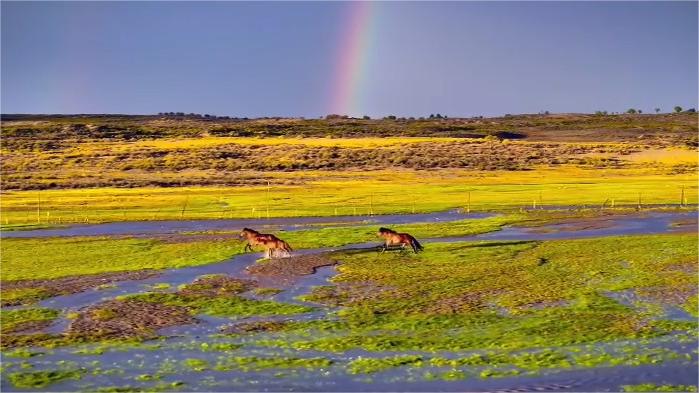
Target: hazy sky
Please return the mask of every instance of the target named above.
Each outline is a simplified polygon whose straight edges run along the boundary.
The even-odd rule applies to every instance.
[[[658,106],[665,111],[676,105],[697,107],[697,2],[546,2],[374,3],[363,6],[351,3],[131,2],[2,2],[2,113],[151,113],[177,111],[236,116],[320,116],[334,111],[355,115],[420,116],[438,112],[452,116],[491,115],[542,111],[562,112],[623,111],[632,106],[649,112]]]

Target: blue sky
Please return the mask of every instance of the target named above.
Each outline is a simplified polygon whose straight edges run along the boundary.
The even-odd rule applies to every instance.
[[[2,2],[2,113],[151,113],[177,111],[236,116],[322,116],[329,112],[343,40],[352,4],[339,2],[264,2],[252,3],[230,2]],[[374,115],[422,116],[437,112],[451,116],[498,115],[503,113],[622,111],[632,107],[651,112],[656,106],[668,112],[674,105],[697,107],[697,2],[499,2],[417,3],[373,3],[368,45],[362,54],[365,66],[357,82],[358,105],[350,115]]]

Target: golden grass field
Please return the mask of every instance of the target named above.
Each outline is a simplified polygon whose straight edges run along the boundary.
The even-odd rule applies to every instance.
[[[0,203],[3,227],[28,225],[133,220],[236,218],[385,214],[438,211],[459,208],[475,211],[529,208],[545,205],[569,205],[593,207],[637,206],[640,198],[641,207],[656,204],[697,204],[697,174],[658,174],[653,171],[632,169],[618,170],[593,170],[569,167],[556,169],[544,168],[525,172],[446,170],[424,171],[401,170],[366,172],[336,172],[316,171],[304,173],[305,185],[283,185],[287,177],[294,177],[294,173],[278,173],[267,186],[154,188],[150,187],[127,189],[104,188],[5,192]]]
[[[266,119],[212,121],[135,116],[18,118],[3,122],[2,197],[0,201],[0,225],[5,228],[105,221],[382,214],[438,211],[459,208],[473,211],[530,208],[545,205],[600,207],[697,203],[696,115],[524,115],[490,119],[392,120],[334,119],[330,120]]]

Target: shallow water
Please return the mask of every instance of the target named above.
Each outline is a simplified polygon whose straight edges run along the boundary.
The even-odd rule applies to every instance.
[[[89,225],[80,225],[49,229],[41,229],[21,231],[0,231],[0,237],[7,238],[86,236],[141,235],[158,235],[188,232],[213,231],[240,231],[243,227],[266,228],[271,227],[286,231],[300,230],[319,225],[325,227],[363,225],[396,225],[410,223],[448,222],[466,219],[479,219],[495,215],[490,213],[463,213],[457,210],[433,213],[360,216],[294,217],[296,218],[242,219],[207,220],[135,221],[117,222]]]
[[[117,375],[89,375],[80,380],[67,380],[49,386],[52,391],[92,390],[106,386],[126,386],[147,387],[162,382],[183,381],[185,391],[490,391],[618,391],[621,385],[647,383],[696,385],[697,377],[696,337],[684,344],[667,337],[652,341],[653,345],[687,354],[690,358],[647,366],[544,370],[537,375],[500,378],[471,378],[459,381],[425,380],[424,373],[432,368],[400,367],[372,375],[350,375],[341,365],[358,357],[387,357],[393,353],[374,353],[356,350],[339,353],[254,347],[249,345],[229,352],[201,351],[201,342],[244,343],[250,339],[243,337],[218,335],[221,329],[237,322],[263,320],[294,321],[335,318],[335,309],[319,307],[313,312],[290,316],[242,318],[223,318],[198,316],[200,323],[164,329],[159,332],[167,338],[154,342],[160,346],[156,351],[137,348],[108,350],[100,354],[76,354],[76,348],[39,349],[47,354],[26,360],[34,366],[33,370],[56,369],[58,364],[94,369],[96,360],[101,368],[123,370]],[[153,284],[166,283],[171,286],[163,291],[175,291],[179,285],[192,282],[196,277],[207,274],[225,274],[241,278],[251,278],[244,269],[260,258],[261,254],[245,254],[215,264],[166,270],[162,275],[144,280],[119,282],[110,288],[56,297],[42,301],[39,306],[63,310],[63,316],[46,331],[58,334],[67,328],[69,320],[64,317],[66,313],[122,295],[151,292]],[[620,235],[666,233],[674,232],[673,222],[696,217],[696,212],[682,213],[654,213],[606,219],[608,224],[601,228],[577,230],[570,223],[549,225],[535,228],[507,227],[501,231],[466,237],[427,239],[423,243],[462,241],[518,241],[583,238]],[[326,369],[274,369],[254,371],[192,371],[181,366],[182,361],[188,358],[201,359],[213,363],[228,356],[287,356],[303,358],[322,356],[335,362]],[[309,292],[314,286],[327,285],[329,279],[337,273],[334,266],[319,268],[315,274],[304,276],[280,293],[267,297],[246,293],[246,297],[271,299],[281,302],[305,304],[296,298]],[[165,375],[161,381],[135,381],[136,376],[156,373],[163,363],[171,361],[179,365],[176,372]],[[297,255],[349,249],[372,251],[377,242],[330,248],[297,251]],[[646,349],[649,344],[638,342],[599,344],[591,347],[613,351],[615,345],[629,345]],[[1,387],[4,391],[17,390],[6,379],[7,372],[24,371],[14,364],[4,372]],[[203,230],[173,223],[155,231]],[[697,320],[691,316],[674,314],[677,310],[668,310],[663,318]],[[286,225],[292,228],[309,223],[304,219],[284,219]],[[124,223],[120,230],[140,231],[129,225],[143,223]],[[424,354],[428,356],[465,356],[461,353]],[[2,359],[17,364],[24,359],[9,358],[3,353]],[[406,222],[417,222],[410,216],[400,216]],[[617,293],[609,296],[624,296]]]
[[[697,220],[697,212],[687,212],[667,213],[653,212],[645,213],[641,215],[623,216],[604,218],[604,227],[588,229],[576,229],[574,221],[537,227],[530,227],[508,226],[499,231],[492,232],[471,236],[428,239],[429,241],[444,242],[470,241],[477,240],[520,241],[557,240],[591,238],[613,236],[658,234],[679,232],[685,229],[674,227],[673,223],[683,220]],[[587,224],[590,220],[580,220],[580,221]]]
[[[359,357],[385,357],[389,354],[353,351],[340,354],[311,351],[291,351],[276,349],[248,347],[227,352],[203,351],[196,336],[183,337],[174,335],[154,350],[140,349],[109,349],[99,354],[77,353],[75,349],[59,348],[32,359],[34,370],[51,370],[61,362],[67,367],[98,367],[104,370],[119,370],[113,375],[89,375],[78,381],[64,381],[50,386],[52,391],[92,390],[97,387],[112,386],[152,386],[153,382],[134,381],[138,375],[152,375],[160,372],[164,374],[162,381],[172,382],[176,381],[185,382],[184,391],[539,391],[544,390],[567,391],[618,391],[621,385],[645,383],[693,385],[697,381],[696,352],[687,359],[653,365],[604,367],[580,369],[544,369],[536,373],[500,378],[470,378],[457,381],[425,380],[424,376],[427,371],[447,372],[450,368],[427,366],[417,367],[403,366],[369,375],[349,375],[341,365]],[[212,366],[230,356],[277,358],[284,357],[311,358],[320,356],[332,360],[334,364],[318,369],[263,369],[252,371],[216,371]],[[691,354],[697,342],[682,344],[669,342],[663,341],[637,345],[641,347],[667,348]],[[207,369],[198,372],[181,366],[183,359],[199,359],[208,363]],[[435,355],[446,357],[459,357],[466,353],[440,353]],[[4,378],[1,386],[3,391],[15,390]],[[470,367],[468,371],[477,375],[484,367]],[[173,371],[163,373],[163,364],[173,365]],[[231,342],[226,337],[205,342]],[[12,364],[9,370],[14,371],[20,368]],[[17,360],[4,357],[5,362]],[[91,362],[98,361],[99,366]]]

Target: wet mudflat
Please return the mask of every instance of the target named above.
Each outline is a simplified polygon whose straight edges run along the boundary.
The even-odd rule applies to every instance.
[[[424,255],[376,252],[375,243],[297,251],[292,258],[258,262],[259,254],[241,255],[219,263],[129,275],[86,279],[84,287],[64,284],[72,290],[50,292],[35,305],[15,306],[14,311],[42,308],[58,313],[27,329],[16,330],[9,341],[4,336],[2,390],[225,391],[293,390],[310,391],[442,390],[447,391],[617,391],[623,386],[649,383],[679,387],[697,386],[696,317],[691,314],[692,276],[696,276],[696,249],[674,254],[670,248],[693,244],[685,232],[697,213],[656,213],[610,218],[599,224],[583,220],[536,227],[507,227],[497,232],[469,237],[428,239]],[[566,253],[569,248],[597,246],[601,256],[610,254],[614,244],[629,249],[629,262],[610,255],[620,265],[604,270],[611,263],[581,260],[577,275],[589,275],[563,283],[576,289],[557,298],[548,293],[566,292],[550,285],[547,291],[536,286],[567,279],[575,252]],[[485,275],[513,276],[516,287],[493,287],[505,279],[496,277],[477,286]],[[648,253],[640,245],[654,244],[658,267],[633,253]],[[620,235],[630,236],[628,242],[612,239],[612,246],[604,239]],[[599,319],[596,326],[583,326],[590,316]],[[442,277],[469,273],[450,281]],[[659,300],[658,293],[675,293]],[[629,286],[639,290],[617,290]]]

